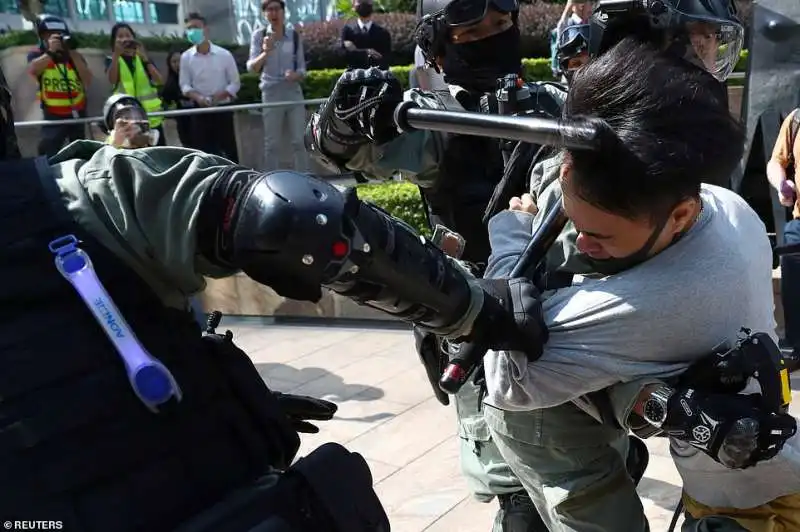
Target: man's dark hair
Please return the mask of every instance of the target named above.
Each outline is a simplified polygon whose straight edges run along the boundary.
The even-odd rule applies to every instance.
[[[188,13],[184,20],[184,24],[194,20],[202,22],[205,27],[206,23],[206,19],[198,12],[192,12]]]
[[[276,3],[280,5],[281,10],[285,10],[285,2],[282,0],[263,0],[261,4],[261,12],[266,11],[267,7],[271,4]]]
[[[649,217],[656,223],[681,201],[699,195],[701,183],[728,183],[732,173],[739,163],[744,147],[744,134],[740,123],[730,114],[726,102],[720,98],[719,82],[705,71],[676,56],[659,51],[647,44],[628,37],[575,73],[564,110],[564,117],[596,117],[609,133],[607,146],[596,152],[572,150],[566,155],[572,166],[569,181],[582,199],[600,209],[633,219]]]

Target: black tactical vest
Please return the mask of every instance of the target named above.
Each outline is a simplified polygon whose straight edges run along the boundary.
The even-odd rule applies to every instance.
[[[0,163],[0,435],[0,516],[7,520],[58,520],[68,532],[157,532],[170,530],[271,469],[289,466],[300,441],[283,416],[250,360],[230,343],[203,340],[200,329],[189,313],[164,308],[150,288],[131,270],[70,219],[44,158]],[[71,284],[59,275],[47,243],[68,234],[75,235],[91,259],[98,277],[145,348],[169,368],[182,390],[184,399],[153,414],[140,402],[131,389],[121,358]]]
[[[439,165],[439,178],[434,188],[421,189],[430,212],[431,224],[439,223],[462,235],[467,243],[462,258],[470,262],[485,263],[490,253],[487,228],[482,221],[483,214],[496,185],[503,176],[504,163],[499,143],[496,139],[463,135],[447,135],[445,149]],[[458,94],[460,103],[468,110],[477,111],[479,107],[478,97],[463,92]]]

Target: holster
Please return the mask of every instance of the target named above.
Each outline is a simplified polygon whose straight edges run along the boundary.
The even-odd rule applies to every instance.
[[[390,532],[388,518],[372,487],[372,475],[363,457],[335,443],[327,443],[315,450],[284,472],[275,471],[252,485],[238,491],[178,528],[173,532]]]

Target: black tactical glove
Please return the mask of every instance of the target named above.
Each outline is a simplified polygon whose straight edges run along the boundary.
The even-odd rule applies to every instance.
[[[759,395],[726,395],[703,392],[695,389],[683,389],[674,392],[667,402],[667,416],[661,428],[671,436],[701,450],[723,465],[733,469],[743,469],[772,458],[779,453],[785,442],[796,433],[796,423],[793,417],[787,414],[776,414],[768,412],[762,407]]]
[[[544,322],[540,299],[540,293],[532,281],[523,277],[514,279],[478,279],[478,283],[484,291],[484,303],[473,325],[473,332],[470,336],[480,340],[487,348],[500,351],[518,351],[526,353],[531,361],[539,358],[548,339],[549,333]]]
[[[273,393],[281,409],[290,420],[292,425],[297,432],[304,433],[319,433],[319,428],[306,420],[323,421],[331,420],[338,409],[337,405],[331,402],[306,396],[287,394],[276,392]]]
[[[420,329],[414,325],[413,332],[417,353],[425,369],[427,377],[433,389],[435,396],[440,403],[445,406],[449,405],[449,397],[446,393],[442,391],[439,385],[439,380],[449,360],[447,354],[442,350],[440,339],[434,334]]]
[[[399,134],[393,118],[394,110],[403,99],[403,92],[401,84],[390,71],[373,67],[368,69],[360,69],[348,70],[342,74],[331,97],[334,101],[336,118],[344,122],[352,129],[376,144],[382,144],[391,140]]]
[[[382,71],[376,68],[349,70],[344,72],[337,81],[330,96],[312,116],[307,125],[304,139],[307,150],[314,159],[334,173],[342,173],[346,171],[346,164],[358,151],[364,145],[370,142],[380,144],[392,139],[398,134],[393,117],[394,109],[402,100],[402,88],[398,80],[388,71]]]

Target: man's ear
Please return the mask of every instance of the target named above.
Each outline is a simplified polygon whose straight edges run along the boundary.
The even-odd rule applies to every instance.
[[[675,234],[683,232],[689,229],[689,228],[694,221],[697,211],[698,199],[691,198],[683,201],[676,206],[670,215],[670,221]]]

